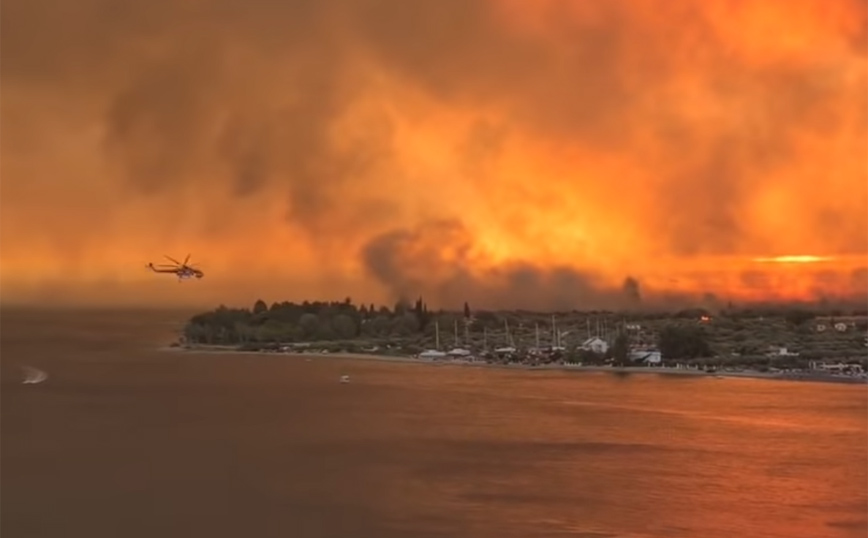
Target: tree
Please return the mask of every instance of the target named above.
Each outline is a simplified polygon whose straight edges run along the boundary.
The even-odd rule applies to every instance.
[[[253,314],[256,315],[262,314],[268,311],[268,307],[266,303],[261,299],[260,299],[255,302],[253,309]]]
[[[705,332],[702,327],[690,325],[668,325],[661,330],[658,337],[658,347],[663,358],[669,360],[678,360],[710,357],[712,353]]]
[[[336,339],[338,335],[333,326],[327,319],[325,322],[320,322],[319,324],[314,338],[317,340],[326,340],[328,341]]]
[[[415,315],[420,330],[424,330],[424,329],[428,324],[430,320],[430,317],[428,313],[427,308],[421,296],[417,300],[414,306],[413,311]]]
[[[272,342],[277,343],[281,342],[286,331],[286,326],[275,320],[269,320],[256,329],[256,339],[262,342]]]
[[[630,352],[629,347],[629,339],[626,333],[620,332],[614,340],[611,350],[612,357],[617,365],[624,366],[632,364],[629,356]]]
[[[392,332],[402,336],[408,336],[419,331],[419,323],[415,315],[411,313],[407,313],[393,319],[392,326]]]
[[[810,320],[815,318],[815,315],[811,312],[798,309],[792,309],[785,312],[784,317],[786,322],[796,327],[798,327]]]
[[[332,321],[332,326],[339,339],[349,339],[354,338],[357,334],[357,327],[355,321],[349,316],[345,314],[338,314]]]
[[[367,336],[382,336],[388,334],[390,326],[389,316],[379,315],[369,319],[363,324],[362,329],[363,333]]]
[[[402,316],[406,313],[411,310],[409,303],[405,299],[401,299],[395,304],[393,312],[397,316]]]
[[[315,337],[318,331],[320,323],[318,316],[311,313],[304,313],[299,320],[299,325],[302,330],[302,334],[304,338],[311,338]]]

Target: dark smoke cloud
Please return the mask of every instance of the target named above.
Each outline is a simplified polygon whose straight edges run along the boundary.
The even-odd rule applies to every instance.
[[[389,290],[393,298],[424,296],[435,304],[458,305],[464,302],[498,308],[556,309],[637,308],[641,300],[639,281],[627,276],[621,288],[606,286],[600,276],[568,267],[544,268],[526,262],[511,264],[479,272],[473,270],[473,239],[458,221],[435,221],[411,230],[401,229],[388,232],[373,239],[364,249],[364,260],[371,273]],[[692,298],[677,294],[651,297],[646,307],[683,305],[691,302]]]
[[[632,277],[628,277],[624,280],[623,287],[623,291],[628,301],[632,302],[635,305],[639,304],[642,299],[639,281]]]

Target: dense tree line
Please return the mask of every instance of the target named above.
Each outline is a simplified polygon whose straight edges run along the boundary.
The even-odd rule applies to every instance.
[[[341,302],[309,302],[297,303],[289,302],[273,303],[270,307],[262,300],[257,300],[252,309],[220,307],[215,310],[199,314],[191,318],[184,331],[186,339],[192,343],[221,344],[255,342],[289,342],[347,340],[363,337],[409,336],[415,334],[428,332],[435,317],[453,318],[444,312],[430,312],[421,297],[414,303],[399,300],[393,307],[370,305],[356,305],[348,298]],[[470,306],[464,303],[464,317],[469,319],[471,315]]]
[[[428,333],[434,318],[456,322],[460,314],[442,312],[430,312],[421,297],[413,304],[401,300],[392,307],[369,305],[356,305],[348,298],[341,302],[304,302],[299,304],[290,302],[273,303],[270,307],[262,300],[257,300],[251,309],[222,307],[192,317],[184,330],[188,343],[205,344],[284,343],[326,341],[347,341],[359,338],[402,337]],[[710,348],[703,328],[689,325],[669,325],[659,334],[658,345],[664,359],[684,360],[710,356]],[[617,335],[606,357],[583,357],[588,363],[597,359],[612,358],[616,364],[629,365],[629,339],[623,331]],[[501,327],[505,317],[492,312],[478,312],[474,318],[469,306],[466,302],[460,315],[465,322],[474,319],[476,324],[496,329]]]
[[[488,329],[489,345],[501,345],[507,324],[513,336],[528,346],[533,340],[534,326],[549,324],[550,315],[541,313],[474,311],[465,303],[459,312],[431,311],[421,297],[414,302],[399,301],[393,305],[355,304],[348,298],[338,302],[282,302],[269,305],[260,299],[250,308],[229,308],[224,306],[191,317],[184,331],[186,342],[193,344],[268,344],[302,342],[330,342],[415,341],[417,345],[430,345],[434,335],[435,320],[439,323],[443,345],[451,345],[452,332],[457,329],[463,342],[464,322],[470,323],[470,342],[479,348],[483,327]],[[713,356],[715,349],[723,353],[736,352],[742,355],[759,356],[766,352],[771,341],[764,342],[755,335],[766,335],[771,339],[785,333],[796,339],[814,331],[807,322],[821,315],[834,316],[840,313],[813,311],[803,308],[758,308],[739,310],[732,308],[713,313],[702,309],[693,309],[670,313],[629,313],[630,322],[646,322],[657,329],[646,334],[645,344],[656,345],[665,360],[693,360]],[[631,339],[617,328],[627,315],[596,311],[581,313],[558,313],[563,322],[584,328],[586,319],[605,318],[612,334],[611,348],[607,356],[617,364],[628,364]],[[825,346],[845,346],[837,356],[847,356],[852,349],[864,349],[861,341],[864,321],[859,321],[853,344],[841,336],[832,343],[820,342]],[[825,356],[829,352],[811,351],[809,345],[802,357]],[[709,326],[702,320],[713,316],[713,326]]]

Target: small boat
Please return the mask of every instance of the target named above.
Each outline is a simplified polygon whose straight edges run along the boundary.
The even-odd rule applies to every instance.
[[[22,384],[37,384],[45,381],[48,377],[47,373],[41,370],[32,367],[26,366],[22,367],[26,378],[22,382]]]
[[[350,381],[350,379],[348,375],[342,375],[340,378],[340,383],[349,383]]]

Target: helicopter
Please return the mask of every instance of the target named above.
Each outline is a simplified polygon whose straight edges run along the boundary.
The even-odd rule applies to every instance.
[[[177,275],[179,283],[186,279],[194,277],[200,279],[204,276],[204,272],[192,265],[188,265],[190,258],[190,254],[188,254],[183,263],[182,263],[171,257],[166,255],[165,256],[169,261],[173,262],[173,265],[165,264],[158,264],[148,263],[146,267],[156,273],[169,273]]]

